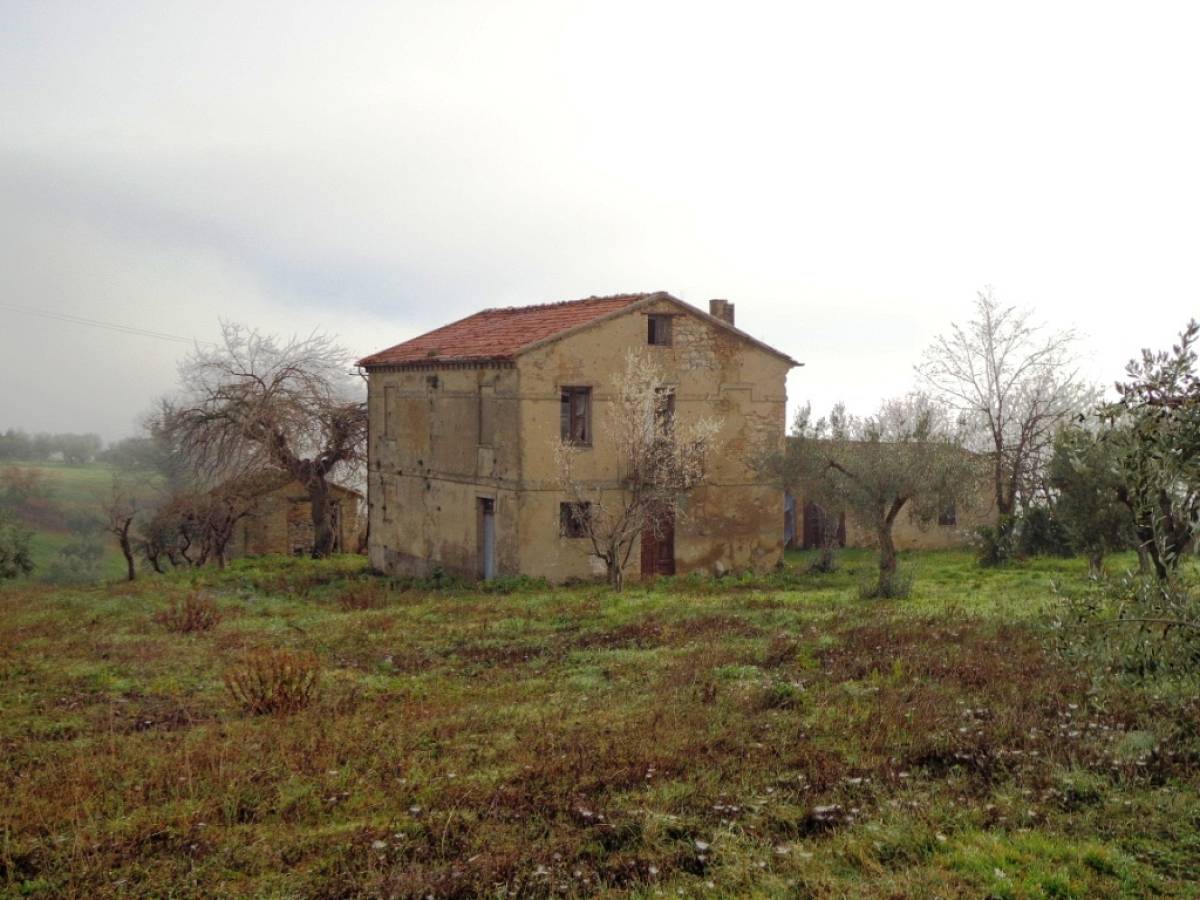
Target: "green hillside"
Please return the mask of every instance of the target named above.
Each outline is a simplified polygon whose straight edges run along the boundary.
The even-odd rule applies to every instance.
[[[119,474],[114,467],[101,463],[71,465],[55,462],[9,462],[0,467],[0,484],[6,471],[12,469],[35,470],[43,477],[46,490],[45,508],[33,514],[19,511],[10,515],[33,532],[32,550],[36,569],[28,580],[42,580],[62,549],[73,540],[71,525],[82,520],[102,520],[105,504],[111,495],[114,474]],[[122,577],[125,570],[125,564],[114,538],[103,531],[99,537],[105,551],[100,566],[100,576],[105,579]],[[154,493],[153,484],[140,478],[136,483],[131,481],[134,490],[149,499]]]

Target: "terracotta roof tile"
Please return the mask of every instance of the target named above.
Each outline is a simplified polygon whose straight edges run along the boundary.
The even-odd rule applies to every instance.
[[[650,292],[598,297],[566,302],[523,307],[487,309],[362,359],[357,365],[365,367],[427,363],[508,360],[525,347],[605,316],[649,297]]]

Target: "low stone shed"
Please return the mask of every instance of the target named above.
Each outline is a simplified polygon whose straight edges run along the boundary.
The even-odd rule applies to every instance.
[[[309,494],[303,484],[281,475],[268,485],[256,499],[250,514],[239,522],[232,543],[232,555],[236,557],[275,554],[304,556],[312,552],[314,541],[314,531]],[[330,511],[335,553],[359,553],[359,515],[362,493],[335,483],[331,488]]]

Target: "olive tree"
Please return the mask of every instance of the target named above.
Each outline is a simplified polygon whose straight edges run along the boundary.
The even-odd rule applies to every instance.
[[[8,520],[0,509],[0,580],[12,579],[28,575],[33,571],[34,565],[31,553],[32,532]]]
[[[140,511],[138,499],[127,480],[114,472],[109,496],[102,503],[104,528],[115,538],[125,560],[127,580],[134,581],[136,577],[135,541],[133,527]]]
[[[223,343],[214,349],[196,348],[180,366],[181,396],[163,401],[157,425],[171,446],[177,447],[192,467],[212,485],[258,473],[280,470],[303,485],[309,493],[314,531],[313,557],[329,556],[333,546],[330,478],[339,472],[356,471],[364,459],[368,417],[361,382],[350,374],[351,357],[328,336],[318,333],[285,341],[230,323],[223,323]]]
[[[268,476],[247,476],[228,480],[213,488],[202,490],[175,490],[168,493],[162,501],[138,520],[137,547],[156,572],[165,572],[164,565],[175,567],[199,567],[212,563],[223,569],[229,558],[229,549],[239,523],[254,514],[257,502],[264,492],[275,485]]]
[[[657,362],[646,351],[629,351],[624,368],[615,378],[611,387],[612,409],[604,439],[614,445],[618,470],[588,479],[580,471],[579,459],[586,450],[568,437],[555,445],[559,485],[568,498],[569,522],[563,523],[590,541],[592,553],[605,563],[608,582],[616,591],[623,588],[624,570],[644,532],[660,533],[668,522],[685,514],[678,501],[702,482],[720,422],[709,417],[685,422],[676,421],[673,390]]]
[[[1157,578],[1165,581],[1178,566],[1200,526],[1200,375],[1197,371],[1196,343],[1200,338],[1200,322],[1191,320],[1169,352],[1144,350],[1140,359],[1131,360],[1126,369],[1128,380],[1116,385],[1120,399],[1101,408],[1101,416],[1113,426],[1111,441],[1115,451],[1121,486],[1121,498],[1132,511],[1139,541],[1150,557]]]
[[[898,517],[906,510],[922,525],[933,521],[949,506],[970,497],[977,480],[977,458],[964,450],[961,424],[952,423],[945,408],[921,393],[885,401],[874,415],[860,418],[847,414],[842,406],[836,406],[829,417],[812,423],[805,415],[793,427],[799,440],[789,441],[784,455],[773,464],[787,487],[819,496],[833,508],[843,509],[872,531],[879,550],[877,595],[892,596],[896,590],[897,555],[893,532]]]
[[[1101,574],[1105,554],[1132,547],[1136,542],[1130,510],[1123,500],[1124,486],[1120,476],[1114,440],[1116,436],[1082,424],[1062,428],[1056,438],[1049,469],[1049,482],[1054,492],[1053,515],[1065,528],[1074,547],[1085,552],[1092,574]]]

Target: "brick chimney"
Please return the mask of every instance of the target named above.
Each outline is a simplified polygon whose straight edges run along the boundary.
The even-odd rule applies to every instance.
[[[709,299],[710,315],[725,321],[731,325],[735,325],[735,305],[727,300],[723,299]]]

